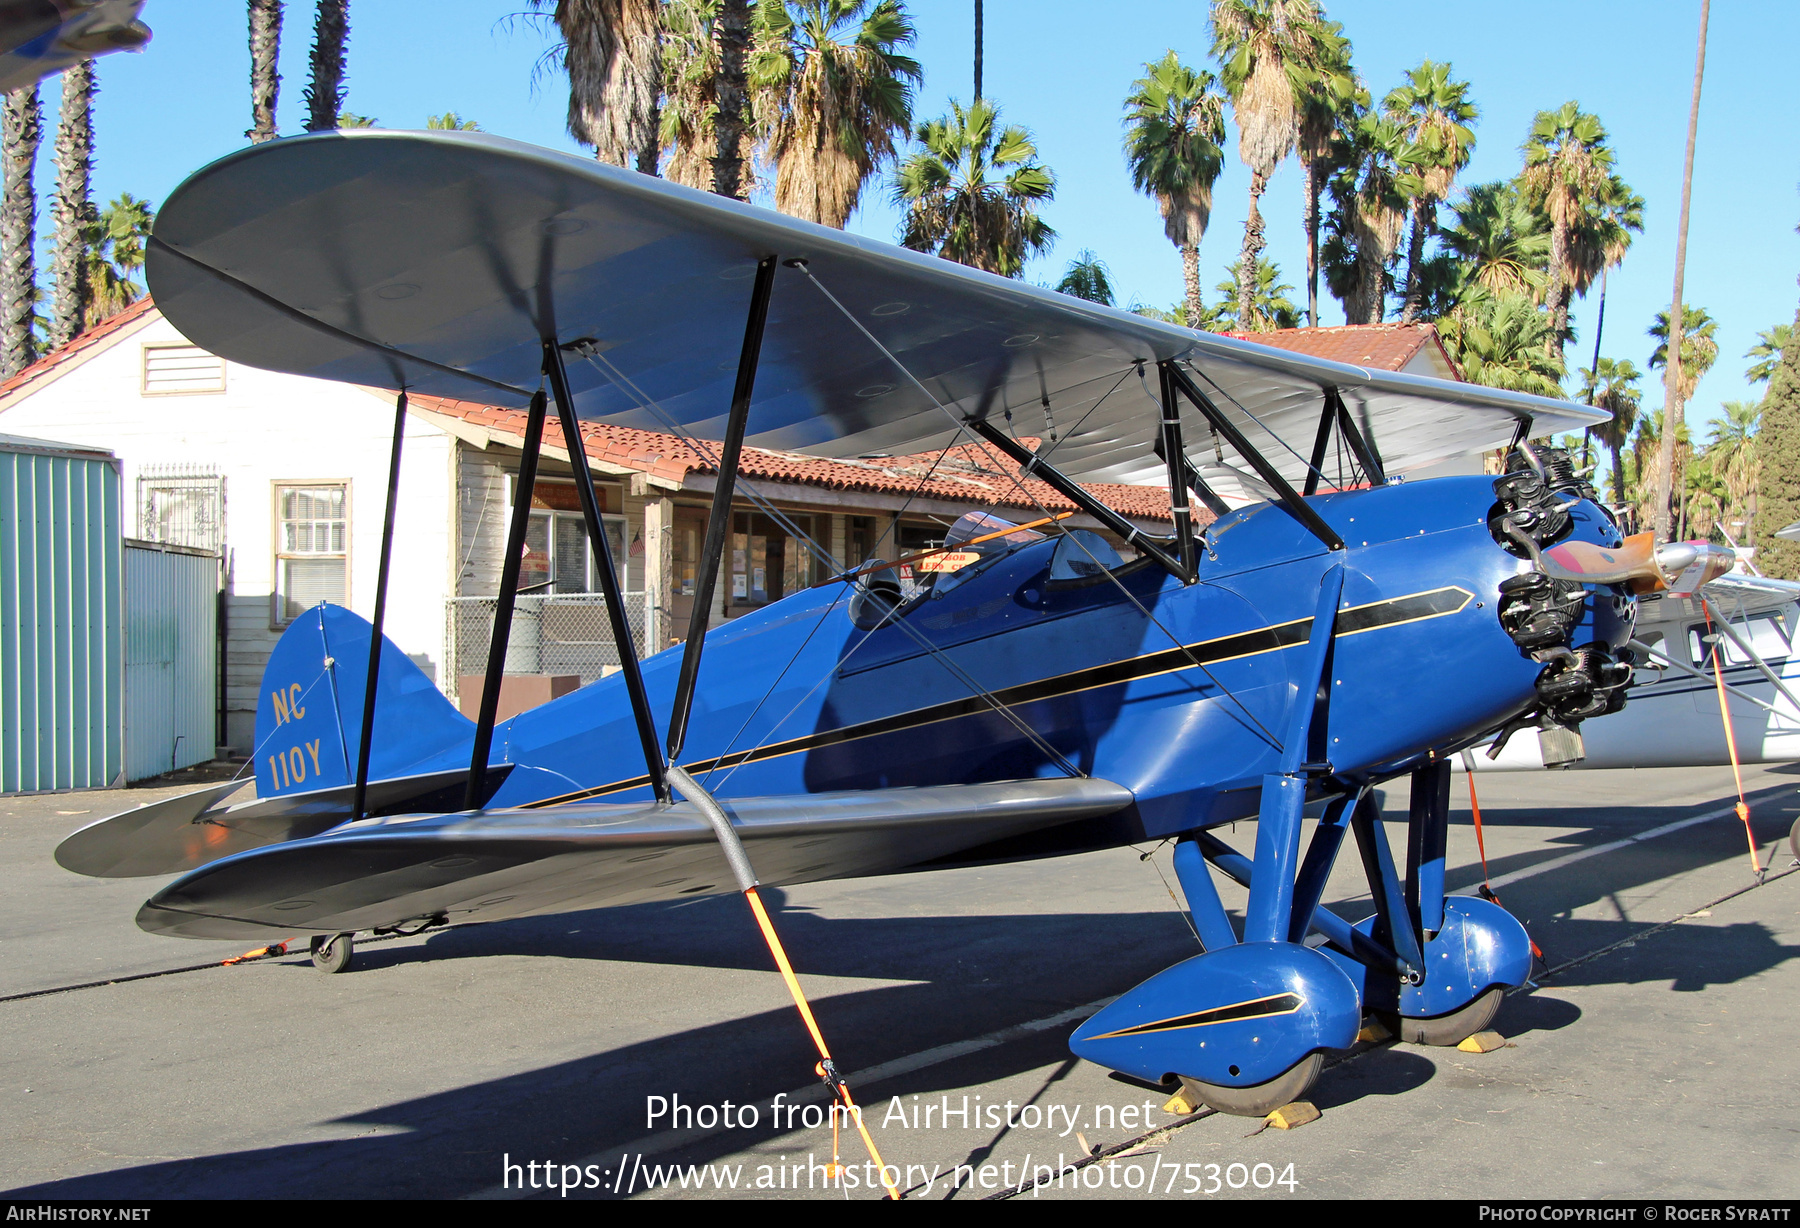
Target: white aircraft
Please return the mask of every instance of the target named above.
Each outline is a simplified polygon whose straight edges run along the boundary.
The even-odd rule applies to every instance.
[[[1557,766],[1596,768],[1723,765],[1731,762],[1713,667],[1717,652],[1739,761],[1746,764],[1800,760],[1800,658],[1794,654],[1795,635],[1800,632],[1800,584],[1735,572],[1713,580],[1694,594],[1657,593],[1640,596],[1633,645],[1639,659],[1623,710],[1583,723],[1584,757],[1577,763],[1548,762],[1538,739],[1518,736],[1507,740],[1496,757],[1478,751],[1471,756],[1478,770],[1518,770]]]

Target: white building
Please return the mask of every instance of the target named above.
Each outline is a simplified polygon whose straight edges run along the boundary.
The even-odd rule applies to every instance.
[[[227,744],[239,754],[252,750],[258,687],[270,650],[295,613],[324,599],[373,617],[395,394],[231,364],[190,344],[146,298],[0,385],[0,431],[110,449],[123,465],[125,535],[220,552]],[[735,533],[721,566],[716,617],[729,619],[825,578],[832,569],[935,544],[954,517],[975,508],[998,508],[1020,521],[1073,506],[1051,489],[966,446],[943,455],[835,461],[746,447],[739,490],[753,486],[787,523],[740,496]],[[407,419],[386,632],[450,697],[483,668],[525,421],[521,411],[415,396]],[[714,472],[710,457],[673,436],[588,424],[583,432],[640,651],[657,652],[685,634]],[[544,439],[522,590],[506,672],[588,680],[617,666],[562,441],[553,419]],[[1092,487],[1110,505],[1151,531],[1168,531],[1168,495],[1159,487]],[[831,565],[806,554],[795,531],[824,545]],[[1068,525],[1098,527],[1081,515]]]

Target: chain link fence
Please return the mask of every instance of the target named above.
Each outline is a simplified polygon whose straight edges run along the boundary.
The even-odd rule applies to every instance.
[[[605,598],[596,594],[520,595],[516,600],[505,663],[505,674],[578,675],[584,685],[614,671],[622,664],[613,640]],[[450,667],[446,681],[454,699],[460,677],[484,675],[498,601],[496,597],[450,598],[446,612],[446,644]],[[646,595],[640,592],[623,594],[626,617],[638,654],[645,651]]]

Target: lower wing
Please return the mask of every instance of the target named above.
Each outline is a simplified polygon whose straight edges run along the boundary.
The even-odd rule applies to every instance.
[[[274,934],[346,933],[431,919],[482,920],[669,899],[735,888],[712,828],[691,805],[573,803],[552,808],[367,819],[315,836],[247,851],[204,865],[158,892],[138,912],[138,926],[148,932],[195,938],[264,938]],[[1045,827],[1115,813],[1134,802],[1131,791],[1106,780],[1074,778],[721,800],[746,846],[761,881],[774,885],[885,872]]]

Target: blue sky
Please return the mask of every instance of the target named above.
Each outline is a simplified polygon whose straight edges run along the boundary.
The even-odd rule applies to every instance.
[[[1325,0],[1352,40],[1355,66],[1378,97],[1422,59],[1448,60],[1482,110],[1466,183],[1512,175],[1534,113],[1574,99],[1606,123],[1623,177],[1648,201],[1645,231],[1609,282],[1603,354],[1645,365],[1652,346],[1644,331],[1670,300],[1699,0],[1570,3],[1566,0],[1398,7],[1378,0]],[[984,90],[1010,120],[1030,127],[1059,187],[1044,215],[1061,236],[1052,252],[1026,270],[1033,281],[1054,281],[1079,250],[1091,247],[1110,267],[1121,299],[1171,305],[1181,294],[1180,264],[1150,200],[1132,192],[1120,149],[1122,100],[1144,64],[1171,47],[1190,63],[1204,63],[1209,43],[1202,0],[1142,0],[1106,5],[1055,0],[987,0]],[[1699,386],[1688,419],[1698,427],[1723,401],[1760,396],[1741,376],[1758,331],[1793,320],[1800,267],[1800,152],[1791,135],[1790,56],[1800,41],[1800,4],[1734,2],[1713,7],[1696,161],[1685,297],[1719,320],[1720,362]],[[565,149],[566,82],[557,70],[533,71],[554,39],[544,22],[508,16],[529,8],[525,0],[352,0],[347,108],[392,127],[423,127],[425,116],[451,109],[499,134]],[[156,36],[144,53],[100,60],[95,194],[103,203],[125,190],[158,204],[189,172],[242,145],[249,118],[246,18],[242,0],[147,0],[143,14]],[[910,0],[925,77],[917,114],[932,116],[971,94],[971,0]],[[1249,183],[1233,137],[1200,261],[1209,295],[1240,245]],[[1291,159],[1275,176],[1263,201],[1272,255],[1302,302],[1304,269],[1300,174]],[[289,0],[281,61],[280,127],[285,134],[302,130],[312,4]],[[850,229],[891,241],[898,220],[884,184],[872,185]],[[1572,366],[1591,361],[1598,292],[1576,302]],[[45,82],[46,128],[53,128],[58,80]],[[48,130],[38,176],[45,192],[53,175]],[[1342,311],[1325,295],[1321,322],[1342,323]],[[1658,380],[1646,388],[1646,407],[1662,403]]]

